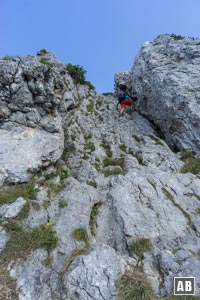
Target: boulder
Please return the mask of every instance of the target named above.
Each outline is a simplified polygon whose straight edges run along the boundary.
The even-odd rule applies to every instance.
[[[9,205],[6,204],[0,207],[0,217],[4,218],[5,219],[12,219],[16,217],[20,212],[26,203],[26,200],[24,198],[20,197],[16,199],[16,201]]]

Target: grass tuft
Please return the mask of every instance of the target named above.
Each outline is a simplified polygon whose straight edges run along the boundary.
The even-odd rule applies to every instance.
[[[196,175],[200,174],[200,159],[195,157],[196,153],[193,151],[183,151],[180,158],[185,162],[185,165],[180,169],[181,173],[186,173],[191,172],[191,173]]]
[[[6,186],[0,188],[0,205],[6,204],[10,204],[16,201],[17,198],[22,197],[26,200],[30,200],[28,199],[34,200],[36,197],[37,190],[34,188],[34,184],[31,182],[27,183],[25,183],[16,185]]]
[[[64,274],[66,271],[76,258],[77,256],[84,255],[88,252],[89,248],[89,241],[87,231],[83,228],[78,228],[74,230],[73,235],[74,239],[78,241],[81,241],[85,243],[85,246],[82,248],[78,248],[73,250],[71,256],[67,261],[64,266],[61,272],[61,274]]]
[[[156,184],[151,180],[147,178],[148,183],[156,190],[154,191],[157,191],[156,186]]]
[[[112,153],[111,147],[107,142],[103,140],[101,144],[99,145],[104,148],[105,151],[107,156],[111,158],[113,155],[113,151]]]
[[[152,246],[151,243],[150,239],[146,238],[138,238],[140,239],[133,240],[131,246],[131,247],[134,252],[139,258],[140,260],[143,259],[144,253],[147,252],[151,251]]]
[[[73,231],[73,236],[76,241],[84,242],[87,246],[89,242],[88,237],[87,231],[83,228],[78,228]]]
[[[52,230],[52,226],[56,223],[50,223],[44,224],[38,227],[35,227],[31,230],[24,229],[18,222],[14,221],[10,221],[10,222],[4,225],[4,227],[10,237],[4,249],[1,254],[1,262],[5,264],[10,262],[12,260],[16,261],[19,258],[25,259],[25,258],[33,249],[40,248],[44,248],[47,252],[55,248],[57,244],[56,232]]]
[[[59,208],[62,209],[68,206],[68,203],[67,202],[63,200],[59,200],[58,205]]]
[[[112,166],[120,166],[123,170],[124,164],[124,157],[118,158],[110,158],[108,157],[104,159],[103,162],[103,167]]]
[[[174,198],[172,194],[164,187],[162,188],[163,192],[168,199],[172,201],[174,201]]]
[[[134,267],[132,271],[128,271],[120,277],[118,288],[119,294],[119,300],[154,300],[155,296],[151,287],[145,275],[139,267]]]

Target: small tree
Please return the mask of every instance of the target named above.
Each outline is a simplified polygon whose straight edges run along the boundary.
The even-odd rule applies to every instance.
[[[68,72],[69,72],[70,75],[73,79],[76,84],[84,84],[85,82],[85,76],[86,72],[83,68],[82,66],[77,65],[73,65],[69,63],[66,67]]]
[[[94,89],[94,86],[88,81],[86,79],[85,74],[86,76],[86,71],[82,66],[78,65],[73,65],[69,63],[69,64],[66,65],[66,68],[73,80],[75,84],[81,84],[89,86],[90,89]]]

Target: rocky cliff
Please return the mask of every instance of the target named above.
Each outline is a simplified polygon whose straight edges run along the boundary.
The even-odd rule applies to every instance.
[[[198,168],[190,173],[186,167],[191,163],[197,166],[199,162],[192,152],[173,152],[170,147],[176,142],[175,135],[184,142],[176,147],[198,151],[199,140],[192,141],[199,131],[192,121],[190,130],[184,132],[184,126],[192,120],[191,111],[181,110],[185,120],[182,127],[176,127],[169,115],[163,115],[169,102],[165,96],[165,90],[169,94],[170,89],[174,99],[173,110],[183,99],[176,97],[177,88],[172,84],[170,88],[171,76],[154,52],[160,53],[172,43],[181,56],[182,50],[178,48],[184,41],[177,41],[166,35],[152,43],[143,45],[131,71],[115,76],[116,84],[122,80],[127,83],[130,93],[137,96],[137,111],[133,112],[127,110],[123,118],[119,118],[115,110],[116,98],[112,95],[100,95],[86,85],[75,84],[64,64],[55,59],[49,52],[41,51],[36,57],[30,56],[0,60],[0,170],[1,174],[0,201],[0,249],[1,253],[0,272],[0,287],[2,299],[38,300],[75,300],[160,299],[165,296],[172,300],[174,276],[196,276],[196,295],[200,295],[199,257],[200,251],[200,184]],[[169,80],[163,92],[162,85],[157,84],[160,95],[153,85],[161,73]],[[187,84],[189,91],[193,89],[196,96],[192,103],[198,98],[198,85],[190,87],[189,80],[183,89],[185,94]],[[188,67],[186,58],[185,65],[181,59],[180,77],[188,75],[183,70]],[[159,125],[166,138],[161,140],[154,124]],[[186,39],[185,45],[191,44],[198,48],[198,41]],[[160,73],[155,66],[153,74],[150,57],[154,57],[156,67],[160,66]],[[168,132],[168,125],[164,119],[174,124],[173,133]],[[176,78],[177,84],[182,88],[182,81]],[[173,59],[163,54],[175,66]],[[198,72],[193,65],[194,71],[187,78]],[[177,110],[177,119],[182,123]],[[149,60],[142,61],[147,55]],[[171,113],[175,121],[176,114]],[[171,66],[166,64],[167,70]],[[139,73],[143,72],[139,80]]]
[[[171,147],[175,146],[178,150],[186,149],[200,153],[200,133],[199,129],[200,117],[200,83],[199,79],[200,65],[200,40],[191,38],[184,38],[180,36],[172,35],[160,35],[152,42],[145,42],[142,47],[136,58],[133,66],[129,72],[121,75],[127,83],[131,92],[137,94],[138,98],[138,104],[140,111],[158,126],[164,135],[166,140]]]

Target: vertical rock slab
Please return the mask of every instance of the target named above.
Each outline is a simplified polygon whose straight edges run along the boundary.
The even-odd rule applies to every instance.
[[[180,149],[186,149],[195,151],[200,155],[200,132],[199,128],[200,120],[200,85],[199,81],[200,63],[200,40],[185,38],[173,35],[160,35],[152,42],[145,42],[136,58],[130,73],[129,82],[129,89],[135,92],[138,98],[138,109],[158,126],[164,134],[167,141],[171,146],[175,145]]]

